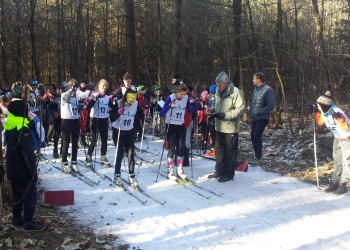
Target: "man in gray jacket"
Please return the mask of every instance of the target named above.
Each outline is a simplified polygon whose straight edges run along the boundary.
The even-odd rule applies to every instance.
[[[216,133],[215,146],[215,157],[216,159],[215,172],[207,177],[210,179],[217,178],[219,182],[225,182],[233,179],[235,173],[235,169],[237,161],[238,147],[238,138],[240,119],[244,111],[244,99],[240,90],[233,85],[232,81],[229,80],[228,75],[224,72],[220,72],[216,79],[216,83],[217,87],[215,97],[215,102],[210,119],[215,119],[215,129]]]
[[[268,86],[265,81],[265,77],[263,73],[258,72],[253,75],[253,83],[254,87],[252,99],[249,111],[249,118],[252,120],[251,138],[255,154],[255,158],[249,164],[258,164],[262,162],[262,135],[266,127],[270,120],[270,113],[275,107],[275,100],[274,93],[271,87]]]

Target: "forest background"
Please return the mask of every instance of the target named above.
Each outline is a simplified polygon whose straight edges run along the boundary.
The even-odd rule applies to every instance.
[[[28,83],[32,77],[41,83],[61,85],[62,81],[72,78],[78,79],[85,77],[94,82],[105,77],[113,90],[126,71],[130,72],[134,77],[134,85],[142,84],[152,91],[154,83],[159,85],[166,94],[173,74],[177,73],[188,83],[195,87],[197,94],[214,83],[216,75],[221,71],[226,71],[235,85],[241,89],[248,105],[251,97],[253,73],[260,71],[265,73],[269,84],[273,87],[276,97],[277,113],[296,111],[300,116],[299,125],[303,126],[303,117],[309,101],[313,101],[327,90],[331,91],[337,102],[345,102],[349,98],[350,62],[349,48],[350,42],[350,1],[339,0],[143,0],[136,1],[128,0],[0,0],[0,34],[1,52],[0,79],[3,83],[21,80]],[[275,119],[277,125],[280,115]]]

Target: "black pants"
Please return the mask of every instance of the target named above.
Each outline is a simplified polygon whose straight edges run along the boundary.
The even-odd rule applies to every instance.
[[[107,149],[108,129],[108,118],[90,118],[90,124],[91,142],[89,146],[88,153],[91,156],[93,152],[96,145],[98,132],[100,134],[101,138],[101,155],[106,155]]]
[[[252,123],[251,138],[255,154],[255,158],[261,159],[262,157],[262,135],[266,127],[269,122],[270,121],[266,119],[262,119],[262,120],[253,121]]]
[[[49,125],[49,128],[47,136],[49,139],[52,135],[54,142],[54,149],[58,149],[58,144],[59,138],[61,134],[61,119],[58,120],[54,122],[55,123]]]
[[[77,161],[78,141],[79,140],[80,126],[79,119],[62,119],[61,129],[62,135],[62,162],[67,162],[68,148],[69,148],[70,138],[72,138],[72,161]]]
[[[35,208],[37,201],[37,187],[36,182],[32,182],[30,185],[30,179],[29,179],[19,182],[10,181],[11,183],[12,197],[14,205],[13,206],[12,210],[13,218],[16,219],[20,217],[22,212],[22,208],[23,206],[23,211],[24,221],[27,222],[31,222],[34,216]],[[27,193],[25,193],[28,186],[29,186]]]
[[[169,127],[167,135],[168,144],[169,146],[167,158],[172,159],[173,159],[175,152],[175,148],[176,150],[176,156],[179,157],[183,157],[184,155],[185,141],[186,134],[186,130],[184,126],[184,124],[180,125],[178,125],[170,124]]]
[[[226,176],[231,179],[235,174],[235,167],[237,162],[238,146],[238,133],[224,133],[216,131],[215,152],[216,163],[215,170],[219,176]]]
[[[115,174],[120,174],[121,165],[121,161],[122,161],[124,155],[123,148],[127,151],[128,157],[129,174],[133,174],[134,172],[135,163],[134,158],[134,142],[133,137],[134,133],[134,129],[133,129],[126,131],[121,130],[120,132],[119,141],[118,140],[118,136],[119,130],[113,127],[113,132],[112,136],[115,147],[116,146],[118,142],[118,150],[116,156],[115,170]]]

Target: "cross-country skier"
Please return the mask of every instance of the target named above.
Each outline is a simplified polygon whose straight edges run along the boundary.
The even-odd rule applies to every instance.
[[[317,107],[315,110],[314,117],[318,125],[322,125],[325,124],[334,135],[333,146],[334,170],[333,175],[328,187],[324,191],[327,193],[333,192],[333,194],[338,195],[345,194],[348,190],[346,184],[349,179],[348,170],[349,172],[348,166],[350,163],[350,131],[349,124],[350,126],[350,121],[348,117],[343,110],[338,107],[334,104],[332,99],[331,92],[327,91],[325,94],[320,96],[317,100]]]
[[[138,102],[136,99],[137,94],[136,91],[129,88],[126,91],[121,100],[115,100],[118,98],[114,98],[113,103],[115,107],[113,113],[111,112],[110,118],[112,123],[113,135],[112,135],[115,146],[118,146],[116,155],[115,166],[115,176],[114,180],[117,185],[121,185],[121,162],[123,158],[124,151],[123,149],[124,147],[128,157],[129,175],[129,180],[130,184],[134,187],[138,186],[134,171],[135,162],[134,157],[134,142],[133,138],[134,134],[134,122],[135,116],[146,115],[148,114],[148,109],[142,110],[138,104]]]
[[[176,146],[177,164],[177,174],[182,178],[186,178],[183,168],[183,159],[185,147],[185,142],[186,130],[184,122],[185,110],[187,110],[191,115],[196,109],[195,104],[193,99],[187,95],[187,86],[184,84],[179,84],[176,88],[176,92],[168,96],[162,109],[160,112],[160,117],[166,117],[165,122],[167,125],[167,138],[169,149],[167,157],[168,163],[168,179],[177,179],[173,169],[174,163],[173,159]]]

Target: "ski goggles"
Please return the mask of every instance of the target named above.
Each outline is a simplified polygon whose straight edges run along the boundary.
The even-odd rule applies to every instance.
[[[136,94],[134,93],[127,93],[126,98],[127,101],[130,102],[134,102],[136,99]]]

